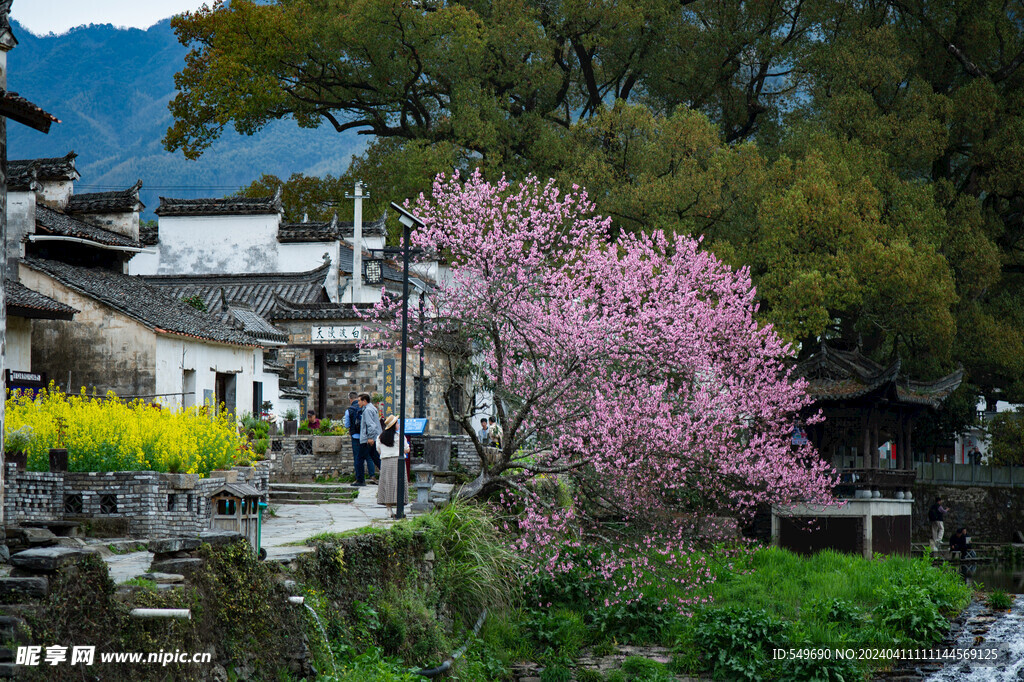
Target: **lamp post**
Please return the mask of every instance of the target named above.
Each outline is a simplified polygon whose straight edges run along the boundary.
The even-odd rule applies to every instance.
[[[399,457],[396,519],[404,518],[404,502],[406,482],[406,471],[403,461],[405,455],[404,440],[404,421],[406,417],[406,395],[408,327],[409,266],[411,227],[416,226],[421,227],[425,224],[398,204],[391,202],[391,206],[399,213],[399,220],[403,226],[402,254],[403,260],[403,285],[401,363],[400,381],[401,389],[399,412],[399,428],[398,433]]]

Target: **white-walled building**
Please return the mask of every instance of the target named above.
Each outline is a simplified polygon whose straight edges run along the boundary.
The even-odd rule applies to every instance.
[[[47,374],[58,386],[73,393],[83,388],[103,394],[109,390],[124,398],[140,398],[172,408],[223,402],[233,412],[260,411],[265,383],[276,393],[276,375],[267,380],[263,364],[263,348],[282,344],[284,337],[269,324],[249,319],[243,310],[223,316],[203,312],[148,285],[142,278],[127,274],[132,258],[147,254],[139,238],[140,182],[125,190],[74,195],[74,183],[78,178],[72,152],[64,157],[10,162],[7,254],[12,276],[35,302],[44,297],[60,308],[46,320],[41,315],[31,321],[29,344],[24,343],[24,325],[15,321],[15,357],[34,372]],[[24,345],[30,347],[26,362]]]

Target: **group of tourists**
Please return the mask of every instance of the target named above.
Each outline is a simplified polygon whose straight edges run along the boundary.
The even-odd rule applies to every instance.
[[[350,403],[342,420],[352,439],[356,487],[363,487],[368,484],[377,486],[377,502],[387,508],[392,517],[398,501],[398,474],[401,461],[405,460],[407,468],[410,448],[407,438],[403,454],[397,436],[398,418],[395,414],[382,419],[369,394],[349,393]],[[408,502],[408,485],[404,489],[404,501]]]
[[[386,506],[393,517],[398,498],[398,474],[401,461],[405,461],[406,481],[411,478],[409,455],[411,447],[406,437],[403,452],[397,440],[398,417],[394,414],[381,419],[379,410],[373,403],[370,394],[351,392],[349,396],[350,404],[344,413],[343,422],[352,439],[353,456],[355,473],[355,487],[377,485],[377,503]],[[481,427],[477,435],[486,447],[501,447],[503,436],[501,427],[493,416],[488,419],[481,419]],[[407,503],[409,486],[404,486],[404,498]],[[310,410],[310,419],[315,419],[315,414]]]
[[[486,447],[493,447],[500,448],[502,443],[503,433],[501,427],[497,423],[495,417],[492,416],[488,418],[481,418],[480,423],[481,427],[478,431],[477,435],[481,443]]]

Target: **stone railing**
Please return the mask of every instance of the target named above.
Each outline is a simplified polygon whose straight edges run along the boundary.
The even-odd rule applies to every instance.
[[[966,464],[918,462],[915,466],[918,475],[917,482],[931,484],[1024,487],[1024,467],[1004,467]]]

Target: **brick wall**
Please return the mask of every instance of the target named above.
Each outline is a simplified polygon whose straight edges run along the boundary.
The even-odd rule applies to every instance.
[[[314,453],[314,438],[310,436],[286,437],[280,436],[271,438],[267,454],[274,482],[310,482],[319,477],[326,478],[333,478],[354,473],[354,467],[351,438],[346,436],[341,439],[341,453]]]
[[[474,477],[480,473],[481,467],[481,462],[471,438],[465,434],[452,436],[452,461],[457,463],[471,475]]]
[[[5,481],[5,515],[8,523],[59,521],[88,521],[92,519],[120,519],[124,521],[129,537],[150,538],[185,534],[192,535],[208,528],[210,515],[209,496],[226,481],[220,477],[201,478],[197,475],[151,472],[37,472],[17,471],[14,464],[7,464]],[[236,467],[239,481],[252,485],[263,493],[262,500],[266,501],[269,484],[270,462],[261,462],[253,467]]]

